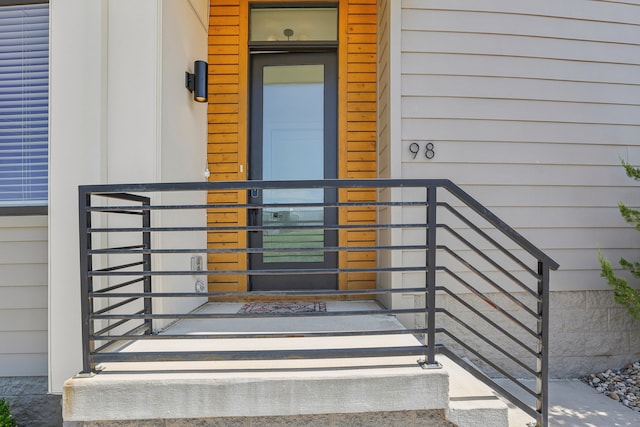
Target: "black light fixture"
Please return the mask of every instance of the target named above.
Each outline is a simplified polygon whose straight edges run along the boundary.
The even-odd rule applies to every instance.
[[[194,94],[194,100],[197,102],[208,102],[208,64],[204,61],[199,60],[194,62],[194,73],[185,72],[185,87]]]

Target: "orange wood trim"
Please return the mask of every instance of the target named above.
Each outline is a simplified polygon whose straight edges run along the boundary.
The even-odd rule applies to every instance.
[[[341,87],[340,124],[342,128],[340,132],[340,164],[341,178],[370,178],[376,176],[376,57],[377,41],[376,37],[377,21],[375,0],[348,0],[341,3],[344,19],[341,25],[343,31],[340,45],[341,51]],[[376,275],[369,273],[350,273],[340,280],[340,289],[369,289],[376,287]],[[376,219],[376,211],[370,208],[351,208],[342,210],[340,218],[341,223],[356,224],[374,223]],[[376,252],[365,252],[341,254],[340,263],[341,267],[376,267]],[[340,236],[340,245],[374,245],[376,241],[376,231],[362,231],[356,232],[343,230]],[[364,190],[343,190],[340,196],[341,200],[356,201],[371,201],[376,199],[376,192]]]
[[[347,170],[347,158],[348,140],[347,127],[344,115],[347,109],[347,65],[348,18],[349,12],[348,5],[348,1],[340,1],[338,14],[339,24],[338,75],[338,178],[346,178]],[[338,278],[338,286],[340,290],[346,290],[349,288],[347,274],[341,273]],[[338,220],[340,224],[344,224],[348,222],[348,209],[344,208],[340,208],[338,214]],[[338,240],[340,246],[346,246],[347,242],[347,234],[345,230],[339,230]],[[346,268],[348,265],[348,260],[345,253],[339,253],[338,262],[340,268]],[[338,197],[340,201],[347,201],[347,194],[346,190],[339,190]]]
[[[242,46],[247,44],[242,42],[241,23],[242,10],[246,2],[239,0],[212,0],[210,4],[209,29],[209,97],[208,115],[209,129],[207,156],[212,180],[233,180],[244,179],[239,172],[239,166],[246,157],[246,142],[242,142],[247,135],[240,124],[246,122],[246,106],[243,106],[243,98],[246,98],[246,85],[242,79]],[[237,291],[246,289],[246,279],[230,275],[210,275],[209,280],[209,291]],[[234,225],[243,224],[246,220],[242,210],[230,206],[229,209],[208,212],[207,218],[208,224]],[[244,259],[236,254],[211,254],[207,257],[208,268],[212,270],[239,269],[246,265]],[[234,247],[244,244],[242,232],[210,232],[207,237],[208,245],[213,248]],[[233,204],[242,203],[245,195],[238,192],[213,192],[208,195],[208,200],[212,202]]]

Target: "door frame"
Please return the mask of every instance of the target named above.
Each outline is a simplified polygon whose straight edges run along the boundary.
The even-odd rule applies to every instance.
[[[262,180],[263,174],[263,66],[309,65],[324,64],[324,132],[323,137],[324,159],[324,179],[338,178],[338,85],[337,52],[332,51],[298,52],[287,51],[251,54],[249,136],[248,148],[249,154],[248,180]],[[308,274],[301,278],[302,274],[272,275],[268,274],[250,275],[248,286],[250,291],[277,290],[297,290],[338,289],[338,273]],[[336,251],[324,251],[324,263],[309,262],[289,263],[263,263],[261,253],[249,253],[248,270],[299,269],[338,269],[338,255]],[[324,247],[334,247],[338,246],[338,231],[334,228],[329,230],[325,227],[338,224],[338,208],[324,208]],[[262,247],[263,231],[250,231],[247,242],[250,247]],[[330,204],[337,202],[337,189],[324,189],[324,204]],[[261,216],[253,210],[249,210],[247,220],[249,224],[262,225]],[[257,196],[248,194],[248,202],[262,203],[262,191]],[[257,216],[252,220],[251,215]]]

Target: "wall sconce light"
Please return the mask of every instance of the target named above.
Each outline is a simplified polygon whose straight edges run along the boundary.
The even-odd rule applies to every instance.
[[[194,94],[194,100],[197,102],[208,102],[208,64],[204,61],[199,60],[194,62],[194,73],[185,72],[185,87]]]

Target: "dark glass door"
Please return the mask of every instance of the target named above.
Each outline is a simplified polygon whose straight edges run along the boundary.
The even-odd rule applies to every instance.
[[[252,59],[250,158],[249,178],[253,180],[273,180],[282,181],[317,180],[337,178],[337,74],[335,53],[299,53],[253,54]],[[336,190],[321,188],[252,191],[249,195],[250,203],[272,205],[263,209],[250,210],[248,223],[268,227],[263,231],[249,233],[249,245],[253,248],[264,248],[265,252],[250,254],[249,265],[252,270],[267,270],[266,274],[250,275],[250,290],[280,290],[337,289],[337,279],[335,273],[305,274],[303,270],[333,268],[337,267],[337,253],[323,249],[337,244],[337,231],[324,228],[337,222],[336,208],[290,206],[297,203],[312,204],[329,203],[336,200]],[[271,274],[268,270],[299,269],[299,274]],[[305,250],[294,251],[293,247]]]

